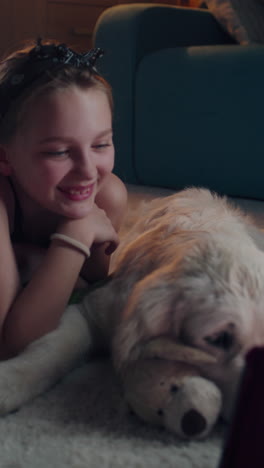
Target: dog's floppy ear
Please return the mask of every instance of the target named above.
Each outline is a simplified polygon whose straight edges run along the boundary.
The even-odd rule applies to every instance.
[[[180,292],[177,287],[177,274],[182,255],[180,255],[171,264],[154,271],[136,284],[131,293],[122,315],[120,324],[117,329],[113,342],[113,357],[115,366],[119,368],[132,360],[137,359],[140,351],[140,345],[155,337],[168,334],[176,339],[179,333],[183,316],[183,309],[181,305]]]
[[[217,362],[216,358],[210,354],[203,351],[197,348],[191,347],[179,342],[176,342],[169,337],[165,336],[160,336],[162,337],[155,338],[149,341],[143,348],[141,354],[141,358],[148,359],[161,359],[169,361],[182,362],[187,363],[191,365],[207,363],[205,364],[213,364]]]

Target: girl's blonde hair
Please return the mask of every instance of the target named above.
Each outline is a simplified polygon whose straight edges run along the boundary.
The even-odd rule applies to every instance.
[[[105,93],[108,99],[111,110],[113,112],[113,101],[111,87],[103,77],[101,77],[93,66],[80,67],[69,63],[60,63],[59,66],[52,66],[46,69],[38,76],[18,94],[15,98],[11,98],[5,113],[1,115],[1,94],[5,93],[4,99],[8,98],[8,89],[10,83],[23,77],[23,73],[27,73],[27,66],[29,55],[36,49],[36,44],[31,44],[13,53],[0,63],[0,143],[8,143],[15,134],[25,115],[28,104],[38,96],[51,92],[65,89],[72,86],[76,86],[82,89],[87,89],[95,88]],[[45,41],[41,46],[51,45],[55,48],[60,46],[55,42]],[[73,52],[77,57],[82,55],[80,55],[63,46],[67,50]],[[32,71],[32,62],[31,64],[31,73]]]

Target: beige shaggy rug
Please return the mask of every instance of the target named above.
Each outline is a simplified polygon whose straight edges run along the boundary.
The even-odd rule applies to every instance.
[[[226,430],[224,425],[219,424],[211,436],[206,440],[198,442],[184,442],[161,429],[156,429],[141,422],[129,412],[123,402],[119,386],[112,371],[110,363],[105,357],[83,362],[52,389],[25,406],[18,411],[0,419],[0,438],[1,442],[0,461],[0,468],[132,468],[217,468]],[[129,186],[129,201],[132,208],[132,218],[136,215],[138,202],[143,199],[148,200],[154,196],[165,195],[172,192],[164,190]],[[260,225],[264,226],[264,203],[255,201],[246,201],[240,200],[239,204],[254,214],[259,221]],[[123,225],[128,229],[131,218]]]

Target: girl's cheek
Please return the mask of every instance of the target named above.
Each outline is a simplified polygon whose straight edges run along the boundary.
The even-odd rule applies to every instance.
[[[113,158],[109,160],[107,166],[107,171],[108,173],[112,172],[112,171],[114,167],[114,158]]]
[[[58,186],[63,178],[64,177],[56,173],[47,171],[44,171],[39,174],[38,182],[36,177],[36,183],[37,181],[41,186],[41,184],[47,188],[48,189]]]
[[[112,172],[114,165],[114,160],[113,156],[107,155],[109,156],[105,156],[104,158],[97,161],[97,169],[101,175],[107,175]]]
[[[115,153],[114,155],[114,150],[111,150],[113,151],[109,154],[108,159],[108,163],[107,165],[109,174],[111,171],[112,173],[112,171],[114,167],[114,159]]]
[[[43,173],[47,178],[50,182],[57,182],[61,180],[70,172],[70,168],[64,165],[59,165],[50,164],[46,163],[43,167],[42,169]]]

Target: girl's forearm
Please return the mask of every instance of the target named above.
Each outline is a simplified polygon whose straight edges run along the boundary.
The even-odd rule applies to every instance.
[[[49,248],[40,266],[36,271],[28,284],[18,295],[7,315],[4,323],[2,327],[1,340],[1,355],[7,357],[18,353],[33,341],[56,328],[64,311],[81,269],[85,260],[84,254],[75,249],[62,244],[52,243]]]

